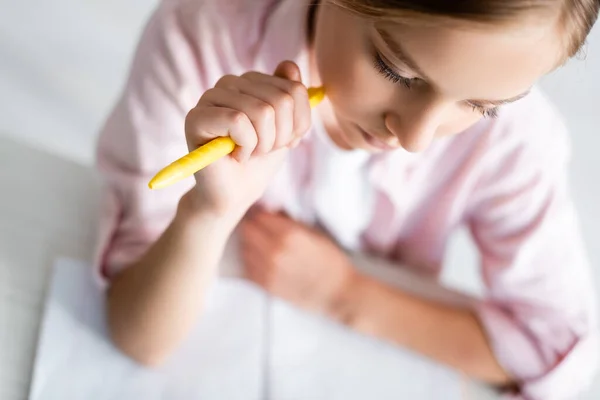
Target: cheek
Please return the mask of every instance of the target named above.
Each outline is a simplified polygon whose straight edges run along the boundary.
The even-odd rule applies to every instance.
[[[327,97],[334,107],[336,114],[346,119],[359,119],[380,107],[373,103],[382,97],[385,87],[381,87],[382,80],[373,67],[367,40],[367,30],[365,23],[355,17],[336,10],[330,10],[326,8],[318,20],[315,47],[316,63],[321,82],[325,85],[327,92]]]
[[[355,35],[345,36],[338,35],[335,31],[335,26],[325,26],[320,34],[320,39],[316,45],[315,49],[318,69],[321,80],[327,89],[327,93],[328,97],[341,98],[354,97],[356,92],[360,92],[361,86],[360,80],[364,75],[361,67],[362,61],[362,49],[358,44]]]
[[[326,88],[328,99],[338,120],[345,120],[364,125],[373,126],[380,117],[383,111],[393,104],[394,94],[394,86],[381,77],[373,67],[370,52],[359,45],[354,46],[333,46],[329,52],[325,51],[318,63],[322,82]]]

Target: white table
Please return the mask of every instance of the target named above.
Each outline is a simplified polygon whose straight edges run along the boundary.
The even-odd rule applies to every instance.
[[[98,193],[98,178],[90,168],[73,163],[16,142],[0,135],[0,355],[0,398],[4,400],[26,399],[28,395],[39,327],[51,267],[56,257],[65,256],[82,260],[91,260],[97,223]],[[475,398],[490,398],[492,394],[473,384],[469,390],[476,393]]]
[[[92,254],[96,224],[98,181],[91,169],[33,149],[0,135],[0,399],[7,400],[25,399],[28,394],[39,326],[50,269],[55,258],[64,255],[78,259],[89,260]]]

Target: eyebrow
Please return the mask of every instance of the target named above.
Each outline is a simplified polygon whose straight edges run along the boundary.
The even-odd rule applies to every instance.
[[[402,48],[399,43],[395,41],[389,33],[383,29],[375,26],[376,31],[381,37],[384,42],[391,51],[396,58],[406,64],[410,69],[414,71],[419,75],[428,80],[426,74],[424,74],[420,67],[410,58]]]
[[[404,51],[399,43],[395,41],[387,31],[379,27],[375,27],[376,32],[378,33],[386,45],[397,59],[419,75],[426,81],[431,81],[414,60]],[[530,88],[524,92],[520,94],[510,98],[499,100],[489,100],[477,99],[469,100],[470,103],[479,104],[483,104],[495,106],[499,106],[515,102],[525,97],[530,93]]]

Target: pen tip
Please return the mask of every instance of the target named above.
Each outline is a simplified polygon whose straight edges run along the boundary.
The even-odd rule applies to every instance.
[[[161,181],[155,177],[148,183],[148,184],[149,189],[153,190],[158,189],[166,185],[161,185]]]

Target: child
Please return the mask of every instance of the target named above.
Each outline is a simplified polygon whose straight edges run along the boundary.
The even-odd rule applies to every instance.
[[[598,14],[599,0],[503,1],[367,0],[171,0],[162,3],[144,32],[125,91],[106,124],[99,141],[98,165],[107,182],[99,267],[110,284],[107,295],[109,325],[114,342],[127,354],[145,364],[159,364],[184,338],[202,310],[204,292],[214,278],[223,249],[233,230],[240,224],[241,250],[247,276],[270,292],[307,309],[321,313],[360,332],[391,341],[499,387],[517,386],[522,399],[572,398],[592,379],[599,346],[591,281],[567,181],[568,138],[558,113],[534,86],[539,78],[560,66],[581,47]],[[481,254],[481,271],[488,295],[471,310],[425,301],[356,272],[344,250],[372,252],[435,277],[440,273],[445,246],[453,230],[466,224]],[[231,136],[238,146],[235,152],[196,174],[195,180],[152,193],[146,186],[153,174],[173,160],[218,136]],[[325,87],[326,100],[311,111],[307,95],[307,86]]]

